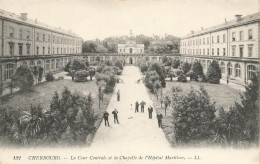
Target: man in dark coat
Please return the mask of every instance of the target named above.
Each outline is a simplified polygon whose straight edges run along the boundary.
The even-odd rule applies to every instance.
[[[114,121],[115,125],[117,121],[117,124],[119,124],[118,117],[118,111],[115,109],[112,113],[114,116]]]
[[[120,91],[118,89],[117,96],[117,101],[120,101]]]
[[[162,114],[157,114],[158,123],[158,127],[161,128],[162,126],[162,118],[163,118]]]
[[[103,115],[103,117],[105,121],[105,126],[107,126],[108,125],[109,127],[109,121],[108,120],[109,114],[106,110]]]
[[[151,104],[148,109],[149,117],[149,119],[152,119],[152,115],[153,109],[151,106]]]
[[[144,106],[147,104],[143,101],[140,103],[141,107],[141,112],[144,113]]]
[[[135,113],[138,112],[139,112],[139,105],[138,101],[136,101],[135,106]]]

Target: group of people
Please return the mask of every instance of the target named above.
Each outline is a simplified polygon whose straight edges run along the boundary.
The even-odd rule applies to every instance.
[[[141,113],[144,113],[144,109],[146,104],[147,103],[142,100],[139,104],[138,99],[135,103],[135,113],[138,113],[139,111],[139,106],[141,106]],[[112,111],[112,113],[114,117],[114,123],[117,124],[115,123],[119,124],[118,117],[118,112],[116,108]],[[105,126],[110,126],[109,123],[109,119],[108,121],[109,115],[109,114],[106,110],[103,115],[104,120],[105,122]],[[157,116],[158,123],[158,127],[161,128],[162,126],[162,119],[163,117],[161,113],[158,113]],[[148,111],[148,115],[149,119],[152,119],[153,107],[150,105],[149,104]],[[118,89],[117,94],[117,101],[120,101],[120,92]],[[132,110],[132,103],[131,106],[130,110]]]

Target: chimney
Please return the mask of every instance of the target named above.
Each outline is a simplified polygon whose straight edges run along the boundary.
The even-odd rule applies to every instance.
[[[22,20],[27,21],[27,17],[28,13],[20,13],[21,17]]]
[[[204,30],[203,26],[202,28],[201,26],[201,30]]]
[[[241,19],[242,15],[235,15],[236,19],[236,21],[242,20]]]
[[[194,32],[195,31],[191,30],[191,34],[194,34]]]

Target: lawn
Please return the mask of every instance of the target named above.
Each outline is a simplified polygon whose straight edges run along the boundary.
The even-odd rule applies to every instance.
[[[80,83],[74,82],[72,80],[66,79],[62,79],[64,80],[60,80],[51,82],[45,82],[38,85],[34,86],[30,89],[25,91],[19,91],[15,93],[12,95],[7,95],[2,97],[0,103],[1,101],[3,105],[7,105],[13,108],[18,108],[21,110],[30,110],[31,103],[33,105],[41,104],[40,105],[44,108],[49,108],[51,99],[52,99],[54,93],[56,90],[61,97],[61,93],[65,86],[67,86],[68,87],[70,91],[74,92],[75,91],[81,92],[86,95],[87,94],[91,92],[92,95],[94,99],[94,103],[93,107],[95,111],[95,115],[99,116],[98,117],[98,121],[97,119],[96,124],[97,129],[99,127],[103,117],[102,116],[103,111],[105,111],[109,103],[112,96],[112,93],[105,94],[104,97],[103,103],[101,103],[101,109],[99,110],[98,96],[97,94],[98,90],[94,80]]]
[[[171,95],[171,90],[173,86],[175,87],[179,86],[182,90],[182,94],[186,94],[190,91],[191,87],[199,91],[200,85],[203,85],[210,96],[211,102],[216,102],[216,107],[218,108],[223,107],[225,108],[229,106],[234,104],[235,101],[240,103],[240,98],[239,93],[242,91],[234,89],[226,85],[220,84],[211,84],[207,83],[191,82],[184,83],[178,82],[167,82],[166,84],[166,88],[163,89],[163,94],[166,95]],[[162,108],[159,100],[157,100],[156,96],[149,93],[151,99],[152,99],[154,107],[157,113],[162,113],[164,117],[163,120],[162,124],[163,124],[162,128],[169,142],[175,145],[175,141],[173,129],[173,125],[172,120],[173,122],[172,111],[173,109],[169,106],[166,112],[166,117],[165,114],[164,105],[162,105]]]

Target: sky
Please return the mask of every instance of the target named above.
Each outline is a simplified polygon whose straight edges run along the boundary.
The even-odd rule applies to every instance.
[[[114,36],[129,35],[129,31],[132,30],[134,35],[144,34],[149,36],[156,35],[163,36],[166,34],[173,35],[179,37],[185,36],[187,34],[192,30],[197,31],[201,29],[201,27],[205,28],[224,23],[225,19],[230,20],[234,19],[234,15],[239,14],[244,16],[258,12],[260,10],[259,3],[260,0],[0,0],[0,9],[2,9],[17,14],[24,13],[28,13],[28,18],[35,19],[46,24],[72,31],[82,37],[84,40],[103,39],[110,36]]]

